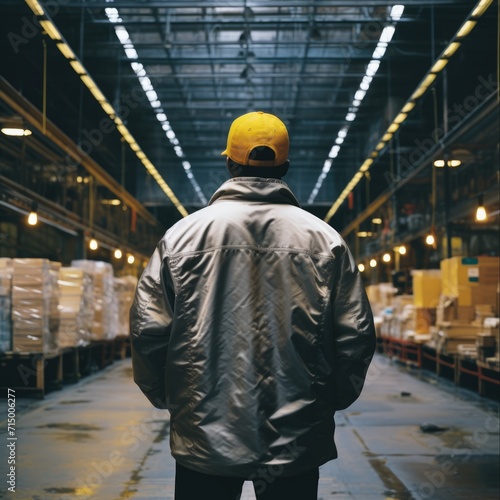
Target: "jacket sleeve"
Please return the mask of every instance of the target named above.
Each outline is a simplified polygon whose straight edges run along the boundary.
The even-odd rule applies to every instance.
[[[363,387],[367,371],[375,350],[376,338],[373,317],[362,280],[350,251],[345,244],[337,249],[337,264],[335,273],[334,288],[332,295],[334,364],[333,369],[333,399],[336,410],[341,410],[350,406],[359,396]]]
[[[134,381],[154,406],[163,409],[167,408],[167,396],[165,388],[165,372],[167,352],[171,330],[175,297],[173,282],[168,267],[168,260],[162,258],[161,244],[159,245],[150,260],[139,281],[130,313],[131,350],[132,358]]]

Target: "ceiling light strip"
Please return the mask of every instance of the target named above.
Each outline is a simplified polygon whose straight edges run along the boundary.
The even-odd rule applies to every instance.
[[[26,3],[37,16],[41,16],[45,18],[40,20],[40,24],[46,32],[50,38],[56,41],[56,45],[85,85],[102,108],[115,124],[119,132],[140,160],[139,152],[146,158],[146,156],[121,120],[117,117],[117,113],[105,97],[95,82],[67,43],[38,0],[25,0]],[[150,161],[151,166],[148,171],[155,174],[155,178],[161,188],[183,217],[188,216],[188,212]]]
[[[123,47],[132,69],[136,75],[156,115],[157,120],[161,125],[167,138],[173,147],[175,153],[182,161],[182,165],[186,175],[201,202],[206,205],[208,201],[206,198],[194,176],[190,162],[185,159],[185,154],[175,133],[173,130],[152,83],[143,64],[138,61],[138,55],[128,32],[124,25],[117,8],[113,7],[106,7],[105,13],[110,23],[114,24],[115,34]],[[113,0],[108,0],[108,3],[113,3]]]
[[[462,41],[472,30],[475,26],[478,20],[486,11],[493,2],[493,0],[482,0],[478,2],[473,10],[462,24],[447,46],[434,62],[432,66],[424,76],[419,84],[401,110],[396,116],[373,151],[361,166],[358,172],[364,172],[368,169],[366,166],[366,162],[378,156],[379,152],[382,151],[399,127],[406,119],[415,106],[416,102],[428,89],[446,65],[451,57],[460,46]],[[346,188],[332,205],[329,210],[324,219],[327,222],[331,219],[348,195],[351,190],[356,186],[357,182],[349,189]],[[355,175],[348,185],[350,187],[356,177]]]
[[[380,61],[386,52],[388,45],[392,39],[395,31],[395,24],[389,24],[383,29],[376,47],[372,55],[372,58],[367,66],[366,71],[357,91],[344,119],[347,122],[339,131],[334,145],[331,149],[327,160],[325,160],[321,173],[308,199],[309,204],[313,203],[333,163],[333,159],[337,157],[349,129],[349,123],[355,120],[360,106],[369,89],[371,83],[380,66]],[[392,6],[389,16],[392,23],[399,21],[404,11],[404,5],[397,4]]]

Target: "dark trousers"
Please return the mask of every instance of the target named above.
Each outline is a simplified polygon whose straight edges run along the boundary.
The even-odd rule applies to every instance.
[[[240,478],[210,475],[194,471],[184,467],[177,463],[176,467],[175,490],[175,500],[202,500],[206,499],[229,500],[239,500],[245,478]],[[283,477],[263,472],[255,475],[252,479],[257,500],[317,500],[317,495],[319,476],[319,469],[317,468],[300,475]]]

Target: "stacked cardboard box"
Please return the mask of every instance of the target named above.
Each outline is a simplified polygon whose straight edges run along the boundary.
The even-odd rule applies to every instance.
[[[394,297],[392,301],[393,316],[390,325],[390,336],[396,338],[407,339],[412,336],[415,328],[414,314],[413,297],[410,295],[400,295]]]
[[[416,308],[435,309],[439,303],[442,290],[442,275],[441,270],[431,270],[412,270],[413,290],[413,302]]]
[[[439,324],[437,344],[437,351],[449,354],[456,353],[460,344],[475,344],[477,337],[482,331],[482,327],[477,325],[468,324],[459,322],[448,322]]]
[[[96,341],[114,338],[116,335],[118,314],[117,303],[114,292],[114,278],[112,265],[106,262],[85,260],[73,260],[71,266],[87,271],[92,278],[93,285],[94,303],[94,316],[90,336],[91,341]]]
[[[90,274],[84,270],[74,267],[62,267],[59,272],[59,277],[58,281],[60,293],[59,311],[60,315],[60,322],[58,342],[59,347],[72,347],[87,344],[90,338],[90,333],[94,316],[92,280]]]
[[[482,332],[478,334],[476,341],[477,354],[477,358],[482,362],[486,362],[488,358],[494,357],[496,352],[497,346],[497,341],[496,336],[489,333]]]
[[[114,283],[115,295],[117,300],[118,312],[118,324],[117,335],[124,335],[128,336],[130,332],[129,327],[129,318],[130,310],[134,297],[135,291],[137,284],[137,278],[133,276],[123,276],[125,277],[115,278]]]
[[[10,351],[12,348],[12,335],[11,312],[11,298],[12,276],[12,259],[8,258],[0,258],[0,352]]]
[[[442,286],[442,276],[440,270],[412,270],[413,282],[413,295],[415,310],[415,332],[418,334],[428,334],[431,326],[435,325],[436,321],[436,311],[440,301]]]
[[[375,316],[382,312],[386,308],[392,306],[394,296],[397,290],[391,283],[378,283],[380,284],[366,286],[367,295]]]
[[[457,307],[473,307],[480,304],[488,304],[492,306],[495,313],[498,313],[498,287],[500,275],[500,257],[454,257],[441,261],[442,281],[442,293],[447,297],[452,297],[457,298]]]
[[[485,319],[494,317],[498,312],[498,289],[500,262],[499,257],[454,257],[441,261],[442,281],[442,294],[437,310],[437,324],[440,337],[438,343],[441,350],[448,352],[467,352],[469,357],[474,355],[471,345],[475,346],[479,359],[492,352],[491,340],[483,340],[490,333],[485,326]]]
[[[45,352],[57,349],[56,340],[54,336],[54,319],[57,314],[57,294],[54,288],[54,281],[51,272],[51,263],[46,259],[13,259],[12,297],[13,351],[24,352]]]

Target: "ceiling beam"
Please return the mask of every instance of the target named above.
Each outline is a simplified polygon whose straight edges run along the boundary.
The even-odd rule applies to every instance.
[[[239,8],[243,9],[245,6],[251,8],[257,8],[262,7],[262,2],[258,0],[234,0],[229,3],[225,3],[220,0],[206,0],[190,1],[187,6],[185,0],[151,0],[146,2],[143,0],[115,0],[112,6],[119,9],[128,8],[142,9],[147,8],[207,8],[211,7],[220,8]],[[287,0],[286,7],[360,7],[360,2],[363,7],[369,7],[392,6],[395,0],[364,0],[361,2],[358,0]],[[105,8],[110,7],[110,3],[105,0],[64,0],[64,8]],[[457,0],[405,0],[405,6],[424,6],[459,4],[466,5],[471,2],[457,2]],[[265,2],[265,7],[284,7],[282,0],[269,0]],[[17,4],[19,0],[9,0],[13,4]],[[43,0],[42,3],[47,3]]]

